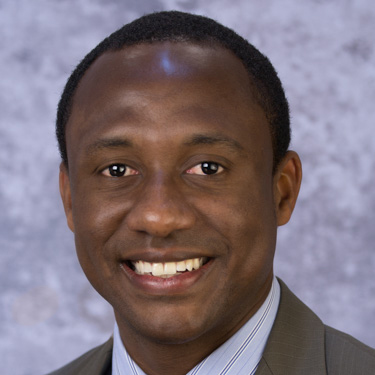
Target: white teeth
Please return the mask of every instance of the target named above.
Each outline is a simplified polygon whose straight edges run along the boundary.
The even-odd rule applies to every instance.
[[[193,269],[197,270],[198,269],[200,268],[200,260],[199,258],[195,258],[194,260],[193,258]]]
[[[140,262],[135,263],[135,268],[138,274],[139,273],[141,274],[144,273],[144,264],[141,260]]]
[[[193,267],[193,260],[191,259],[189,259],[185,261],[187,270],[190,271],[192,271]]]
[[[150,263],[141,261],[142,264],[143,262],[144,268],[143,273],[151,273],[152,271],[152,264]]]
[[[176,263],[174,262],[169,262],[164,264],[164,274],[169,275],[177,274],[176,273]]]
[[[176,262],[156,263],[151,263],[140,260],[141,261],[132,262],[136,273],[141,274],[151,274],[157,277],[169,277],[174,276],[182,272],[196,270],[203,266],[205,258],[201,257],[201,258],[188,259],[183,261]]]
[[[184,272],[186,269],[186,265],[185,261],[181,261],[176,263],[176,267],[177,271]]]
[[[152,266],[152,275],[155,276],[160,276],[164,274],[164,268],[162,263],[153,263]]]

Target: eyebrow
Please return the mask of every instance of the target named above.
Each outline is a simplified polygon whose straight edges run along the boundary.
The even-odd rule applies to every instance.
[[[245,150],[242,145],[237,141],[229,137],[222,135],[212,135],[200,134],[196,134],[188,141],[183,144],[187,146],[210,145],[221,145],[226,146],[232,149],[237,152],[241,152]]]
[[[89,145],[87,149],[87,153],[94,153],[101,150],[111,148],[126,148],[133,147],[133,143],[129,140],[128,139],[110,138],[104,138],[106,139],[101,139]]]
[[[222,135],[195,134],[188,140],[182,145],[187,146],[212,145],[220,145],[228,147],[236,152],[240,152],[244,151],[243,146],[237,141],[229,137]],[[128,139],[112,138],[104,138],[96,141],[88,146],[86,153],[89,154],[94,153],[101,150],[111,148],[129,148],[134,147],[133,142]]]

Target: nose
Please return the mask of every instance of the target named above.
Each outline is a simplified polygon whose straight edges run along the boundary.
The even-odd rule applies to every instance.
[[[191,228],[195,221],[195,216],[194,211],[187,201],[185,196],[178,188],[175,182],[162,176],[158,176],[149,181],[145,181],[131,209],[128,213],[126,219],[128,228],[134,231],[143,232],[156,237],[166,237],[175,231]]]

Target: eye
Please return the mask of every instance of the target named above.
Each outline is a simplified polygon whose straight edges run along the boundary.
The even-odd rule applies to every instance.
[[[186,173],[190,174],[205,175],[211,175],[220,173],[225,169],[219,164],[214,162],[206,161],[208,162],[204,162],[200,163],[193,167],[187,170]]]
[[[138,170],[133,169],[128,166],[124,164],[113,164],[103,170],[102,172],[105,176],[112,177],[122,177],[139,174]]]

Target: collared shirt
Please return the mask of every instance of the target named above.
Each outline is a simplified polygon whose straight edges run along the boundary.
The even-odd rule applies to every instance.
[[[186,375],[253,375],[257,369],[259,362],[261,358],[276,316],[280,299],[280,286],[276,278],[274,278],[271,289],[265,301],[255,314],[230,338],[195,367]],[[115,322],[114,335],[114,341],[112,361],[112,375],[146,375],[132,359],[126,350],[121,340],[117,324]]]

